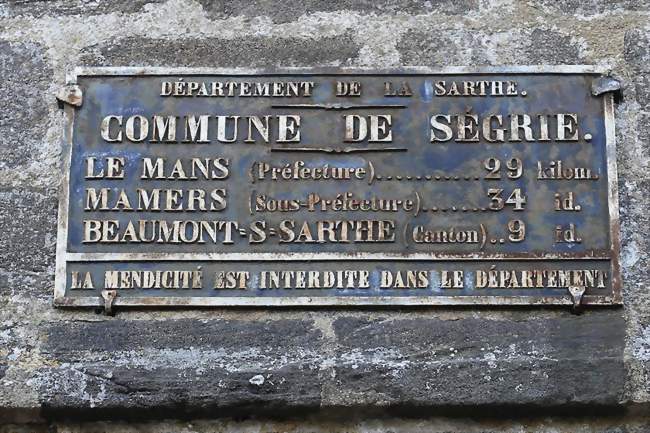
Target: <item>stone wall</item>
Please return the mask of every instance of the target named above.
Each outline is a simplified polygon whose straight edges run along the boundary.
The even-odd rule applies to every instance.
[[[248,431],[543,432],[650,432],[650,283],[648,254],[650,243],[650,3],[646,0],[403,0],[263,1],[187,0],[32,1],[6,0],[0,2],[0,287],[0,426],[0,432],[183,432]],[[66,70],[77,65],[240,66],[354,66],[393,68],[403,66],[496,65],[591,64],[609,68],[624,84],[623,98],[616,111],[625,308],[603,309],[575,316],[562,309],[237,309],[121,311],[115,318],[85,310],[61,310],[52,308],[62,119],[53,95],[64,82]],[[173,419],[215,419],[211,421],[163,421]]]

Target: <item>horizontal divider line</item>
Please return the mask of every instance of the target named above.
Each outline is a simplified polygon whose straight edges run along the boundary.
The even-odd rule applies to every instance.
[[[375,152],[405,152],[409,149],[398,147],[370,148],[339,148],[317,147],[272,147],[270,152],[309,152],[332,153],[352,153]]]
[[[210,254],[180,253],[161,254],[135,253],[66,253],[66,260],[71,262],[92,261],[261,261],[268,262],[301,261],[307,262],[312,261],[566,261],[585,260],[602,261],[611,260],[610,255],[556,256],[481,256],[477,257],[457,256],[433,256],[425,254],[415,254],[407,256],[401,255],[370,254],[364,255],[352,255],[295,253],[284,254],[280,253],[236,253],[226,254],[218,253]]]
[[[568,295],[545,296],[527,295],[454,295],[394,296],[291,296],[265,297],[255,296],[189,296],[185,297],[171,296],[116,296],[114,306],[129,307],[186,306],[328,306],[364,305],[388,307],[402,305],[424,306],[433,305],[441,306],[450,305],[480,305],[497,306],[520,305],[573,305],[572,301]],[[55,300],[55,305],[62,307],[88,306],[93,307],[102,305],[98,296],[63,296]],[[599,306],[603,307],[618,305],[610,295],[585,295],[582,305]]]
[[[276,109],[290,108],[313,109],[318,109],[340,111],[358,109],[404,109],[408,106],[399,104],[360,104],[354,105],[332,104],[275,104],[270,107]]]

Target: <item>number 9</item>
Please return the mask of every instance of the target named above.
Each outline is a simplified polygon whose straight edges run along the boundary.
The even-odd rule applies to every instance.
[[[513,157],[506,163],[506,167],[509,171],[508,176],[511,179],[517,179],[522,176],[523,170],[523,164],[521,158]]]
[[[511,242],[522,242],[524,239],[526,230],[524,222],[518,219],[514,220],[510,220],[508,223],[508,229],[509,233],[510,233],[508,237]]]

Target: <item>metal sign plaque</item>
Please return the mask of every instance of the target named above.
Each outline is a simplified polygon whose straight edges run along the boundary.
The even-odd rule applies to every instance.
[[[420,68],[388,72],[364,70],[283,70],[279,72],[152,68],[77,68],[60,94],[66,115],[64,177],[60,202],[55,299],[56,306],[260,306],[506,304],[611,305],[620,303],[619,247],[612,80],[589,66],[429,70]]]

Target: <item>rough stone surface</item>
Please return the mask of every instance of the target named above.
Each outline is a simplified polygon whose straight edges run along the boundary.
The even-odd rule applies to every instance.
[[[397,48],[401,54],[400,61],[406,65],[432,65],[455,64],[476,64],[483,65],[491,63],[489,53],[494,50],[494,39],[481,32],[470,33],[460,30],[451,30],[443,29],[434,33],[430,31],[411,30],[402,36]]]
[[[616,406],[624,397],[623,352],[624,322],[619,312],[517,320],[473,318],[442,320],[419,315],[414,318],[396,318],[392,315],[341,315],[333,320],[327,333],[314,320],[280,319],[259,321],[178,319],[173,321],[114,319],[90,322],[51,324],[40,352],[45,364],[38,373],[41,393],[52,416],[56,416],[55,409],[81,411],[86,407],[107,410],[118,407],[123,416],[137,409],[140,415],[174,408],[178,414],[202,414],[206,410],[242,410],[256,404],[259,411],[285,411],[297,407],[305,409],[343,405],[351,409],[391,405],[401,409],[417,406],[561,405],[566,403]],[[186,330],[180,339],[176,330]]]
[[[316,62],[328,64],[349,65],[352,59],[358,56],[360,46],[354,42],[351,36],[346,34],[335,38],[331,37],[308,39],[294,39],[257,37],[237,38],[232,40],[212,38],[173,41],[139,38],[120,39],[109,45],[104,44],[100,47],[94,46],[82,51],[81,64],[97,66],[115,65],[190,66],[247,67],[264,67],[281,58],[285,66],[306,66]]]
[[[544,28],[536,28],[532,31],[524,30],[516,33],[512,30],[493,33],[482,30],[471,32],[455,28],[450,29],[443,28],[423,31],[419,29],[410,30],[402,37],[397,47],[401,54],[400,60],[405,65],[444,65],[448,64],[475,65],[524,64],[584,64],[586,60],[581,52],[580,44],[570,36]]]
[[[48,106],[43,100],[48,97],[46,92],[51,79],[51,70],[48,66],[43,47],[39,44],[31,42],[21,43],[12,43],[0,40],[0,72],[2,76],[0,83],[0,91],[3,96],[0,102],[0,170],[32,162],[35,156],[40,153],[39,145],[44,134],[48,120]]]
[[[614,405],[623,398],[622,347],[616,343],[623,339],[623,319],[616,311],[600,314],[587,314],[580,317],[565,317],[523,320],[487,320],[469,317],[458,321],[418,318],[414,319],[378,320],[371,318],[344,317],[336,320],[333,325],[339,345],[336,367],[336,389],[348,392],[359,400],[379,404],[408,402],[417,405],[465,406],[516,405],[591,404]]]
[[[211,18],[223,18],[237,16],[244,16],[248,18],[258,17],[269,18],[278,23],[289,22],[303,15],[321,12],[332,12],[354,10],[365,13],[382,14],[419,14],[443,9],[447,14],[460,14],[477,10],[479,5],[479,0],[407,0],[403,1],[387,0],[363,0],[359,1],[349,0],[335,0],[329,1],[307,0],[294,4],[265,0],[254,2],[248,2],[244,0],[219,0],[215,1],[207,0],[200,0],[201,4]]]
[[[272,431],[303,432],[579,432],[638,433],[650,431],[650,284],[648,256],[650,245],[650,4],[644,0],[526,0],[336,1],[319,2],[166,0],[156,1],[9,1],[0,1],[0,228],[0,433],[55,431],[68,433]],[[89,310],[54,310],[51,305],[56,225],[56,189],[60,181],[61,115],[52,94],[64,83],[66,70],[77,65],[150,65],[227,67],[334,66],[374,67],[586,63],[608,68],[624,83],[624,96],[616,111],[625,308],[591,311],[578,317],[553,309],[279,310],[241,309],[130,311],[108,319]],[[177,421],[173,417],[223,418],[210,421]]]
[[[295,320],[262,321],[181,319],[173,321],[133,321],[116,319],[82,324],[74,323],[58,324],[50,328],[41,354],[52,364],[39,372],[43,395],[47,395],[48,411],[55,418],[58,412],[80,411],[89,404],[100,411],[118,408],[122,414],[141,417],[147,414],[164,414],[171,410],[180,415],[217,413],[226,409],[231,412],[257,409],[262,412],[307,409],[320,406],[321,394],[317,354],[320,349],[322,334],[311,321]],[[185,329],[184,335],[179,339],[178,329]]]
[[[114,0],[104,1],[82,0],[59,0],[45,1],[5,0],[0,6],[0,17],[33,17],[56,16],[85,15],[108,13],[116,11],[124,13],[134,13],[142,10],[145,5],[150,4],[155,4],[157,1],[145,0]]]
[[[547,8],[550,11],[579,16],[590,16],[600,14],[613,14],[622,11],[647,11],[649,6],[648,2],[643,0],[542,0],[537,2],[540,6]]]
[[[331,419],[327,420],[306,419],[300,422],[295,421],[215,420],[174,421],[170,420],[143,423],[109,422],[75,423],[71,422],[58,422],[52,425],[58,433],[177,433],[248,433],[252,432],[265,433],[336,433],[340,432],[355,433],[460,433],[525,433],[646,433],[650,428],[650,419],[641,417],[631,421],[614,415],[588,424],[578,418],[521,419],[513,422],[501,420],[465,417],[457,418],[431,417],[423,419],[401,418],[379,418],[347,421]],[[0,433],[50,433],[54,431],[40,426],[8,425],[0,428]]]
[[[0,251],[0,295],[21,293],[47,298],[48,296],[43,289],[53,284],[53,272],[55,263],[56,223],[58,203],[56,190],[35,190],[28,188],[0,188],[0,224],[3,229],[3,247]]]
[[[650,62],[650,32],[644,29],[634,28],[625,32],[624,39],[624,52],[625,60],[629,63],[632,68],[643,71],[647,71],[650,67],[648,65]]]

